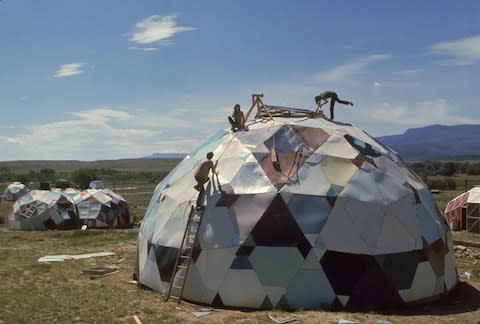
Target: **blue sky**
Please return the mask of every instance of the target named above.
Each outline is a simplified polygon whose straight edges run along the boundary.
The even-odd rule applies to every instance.
[[[0,6],[0,160],[65,159],[86,160],[132,158],[159,152],[189,152],[219,129],[228,127],[226,117],[237,102],[247,111],[252,93],[263,92],[266,104],[315,109],[314,96],[326,89],[337,91],[339,98],[354,101],[354,108],[337,104],[335,114],[336,120],[352,123],[375,136],[403,133],[407,128],[438,124],[480,124],[480,1],[305,1],[261,0],[257,1],[173,0],[136,1],[126,0],[1,0]]]

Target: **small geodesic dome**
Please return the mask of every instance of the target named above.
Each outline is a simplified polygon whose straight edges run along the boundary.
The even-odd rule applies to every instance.
[[[450,291],[457,282],[454,253],[449,228],[433,200],[427,187],[405,164],[398,155],[358,128],[320,118],[277,118],[272,121],[257,119],[249,125],[249,131],[232,132],[221,130],[181,162],[156,188],[144,217],[138,236],[136,273],[139,283],[166,294],[169,288],[190,211],[196,200],[194,172],[208,151],[212,151],[218,163],[218,181],[210,181],[206,186],[205,209],[183,292],[183,299],[212,305],[265,309],[276,308],[289,309],[329,307],[379,307],[432,299]]]
[[[108,189],[88,189],[78,193],[74,198],[75,203],[77,207],[81,224],[93,228],[118,227],[128,227],[133,224],[126,200],[121,196]]]
[[[452,230],[468,230],[468,231],[480,233],[480,186],[475,186],[475,187],[464,193],[454,198],[450,201],[448,203],[445,210],[445,214]]]
[[[59,192],[40,190],[33,190],[28,193],[17,200],[13,206],[8,218],[8,228],[12,230],[36,230],[59,229],[71,229],[78,228],[78,217],[73,200],[69,197]]]
[[[29,192],[29,191],[28,187],[24,184],[19,182],[13,182],[7,186],[1,198],[5,201],[15,201],[22,196]]]

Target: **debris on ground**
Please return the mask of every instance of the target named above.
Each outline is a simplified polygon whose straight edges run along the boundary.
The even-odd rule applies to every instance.
[[[278,324],[294,323],[298,323],[298,320],[294,317],[276,318],[270,315],[267,316],[274,322]]]
[[[458,276],[462,278],[470,279],[471,277],[471,272],[464,270],[460,269],[462,270],[458,270]]]
[[[39,258],[37,262],[62,262],[66,260],[69,260],[74,259],[72,260],[86,259],[90,258],[108,256],[115,255],[115,253],[111,252],[98,252],[96,253],[92,253],[73,255],[47,255]]]
[[[353,324],[357,322],[345,319],[340,319],[338,322],[338,324]]]
[[[456,245],[454,246],[455,256],[458,257],[469,259],[475,259],[480,260],[480,253],[476,253],[469,248],[463,245]]]
[[[133,318],[136,324],[142,324],[142,323],[138,316],[137,315],[133,315]]]
[[[109,275],[111,275],[119,272],[118,267],[112,266],[109,266],[105,267],[98,267],[83,269],[81,273],[89,275],[91,279],[94,279],[98,277]]]
[[[212,312],[205,312],[195,311],[197,312],[192,312],[193,315],[197,317],[202,317],[211,313]]]
[[[393,322],[386,320],[378,320],[374,323],[379,324],[393,324]]]

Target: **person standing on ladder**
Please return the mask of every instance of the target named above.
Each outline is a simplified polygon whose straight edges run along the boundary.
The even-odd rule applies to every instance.
[[[216,169],[212,159],[214,155],[213,152],[208,152],[206,155],[206,159],[203,159],[194,174],[195,179],[198,183],[194,187],[199,193],[196,203],[196,208],[200,210],[203,206],[203,200],[205,192],[204,184],[209,181],[209,174],[211,170],[213,175],[218,175],[219,172]]]
[[[315,97],[315,101],[319,109],[321,107],[320,106],[324,104],[330,99],[330,120],[334,120],[334,108],[335,102],[336,102],[347,105],[353,106],[353,103],[349,101],[340,100],[335,92],[331,91],[324,91],[317,96]]]

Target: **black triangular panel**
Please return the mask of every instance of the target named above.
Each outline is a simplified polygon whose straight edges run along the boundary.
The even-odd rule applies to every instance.
[[[347,304],[347,308],[359,309],[389,306],[403,304],[404,302],[398,293],[398,291],[386,277],[384,272],[376,262],[366,264],[365,270],[357,282]]]
[[[270,205],[255,226],[251,232],[257,246],[297,246],[300,244],[302,250],[305,250],[304,241],[307,241],[284,201],[279,194],[273,200]]]
[[[345,295],[350,296],[358,282],[369,267],[373,264],[378,266],[373,256],[362,255],[331,251],[327,251],[321,258],[320,262],[336,295]]]
[[[274,308],[273,307],[273,306],[268,296],[266,296],[261,306],[260,305],[260,309],[265,310]]]
[[[338,298],[339,297],[336,297],[333,302],[330,306],[330,310],[334,311],[338,311],[344,309],[344,307],[343,305]]]
[[[240,255],[242,256],[237,256],[233,261],[230,267],[230,269],[245,270],[249,269],[253,269],[253,268],[248,258],[248,256],[246,256]]]
[[[282,296],[278,302],[277,305],[273,306],[277,309],[290,310],[291,308],[286,299],[285,296]]]
[[[336,201],[337,197],[333,197],[327,196],[326,198],[329,204],[330,204],[333,208]]]
[[[255,247],[253,246],[251,246],[243,245],[239,247],[236,253],[237,256],[249,256],[251,254]]]
[[[160,276],[163,281],[171,282],[171,278],[175,265],[176,258],[178,253],[178,248],[167,247],[163,246],[154,246],[157,265],[159,270]]]
[[[223,303],[223,302],[219,294],[217,293],[214,299],[211,304],[213,306],[217,308],[223,308],[226,306]]]
[[[445,244],[442,239],[438,239],[425,249],[426,255],[427,253],[428,260],[432,267],[435,273],[438,277],[444,275],[445,265],[445,260],[444,253],[445,249],[444,246]]]
[[[305,259],[309,253],[312,247],[309,241],[302,235],[298,244],[297,245],[298,250],[299,250],[303,257]]]
[[[408,289],[410,288],[414,278],[417,269],[418,263],[417,257],[418,253],[417,251],[411,251],[407,252],[398,253],[381,255],[374,256],[377,262],[385,274],[385,275],[393,284],[397,290]]]
[[[363,141],[348,134],[347,133],[344,137],[359,153],[365,156],[373,158],[377,157],[382,156],[382,153],[373,148],[371,144],[364,142]]]
[[[417,259],[418,263],[420,263],[428,260],[428,257],[426,249],[428,248],[428,244],[424,238],[422,236],[422,243],[423,247],[422,249],[417,251]]]

